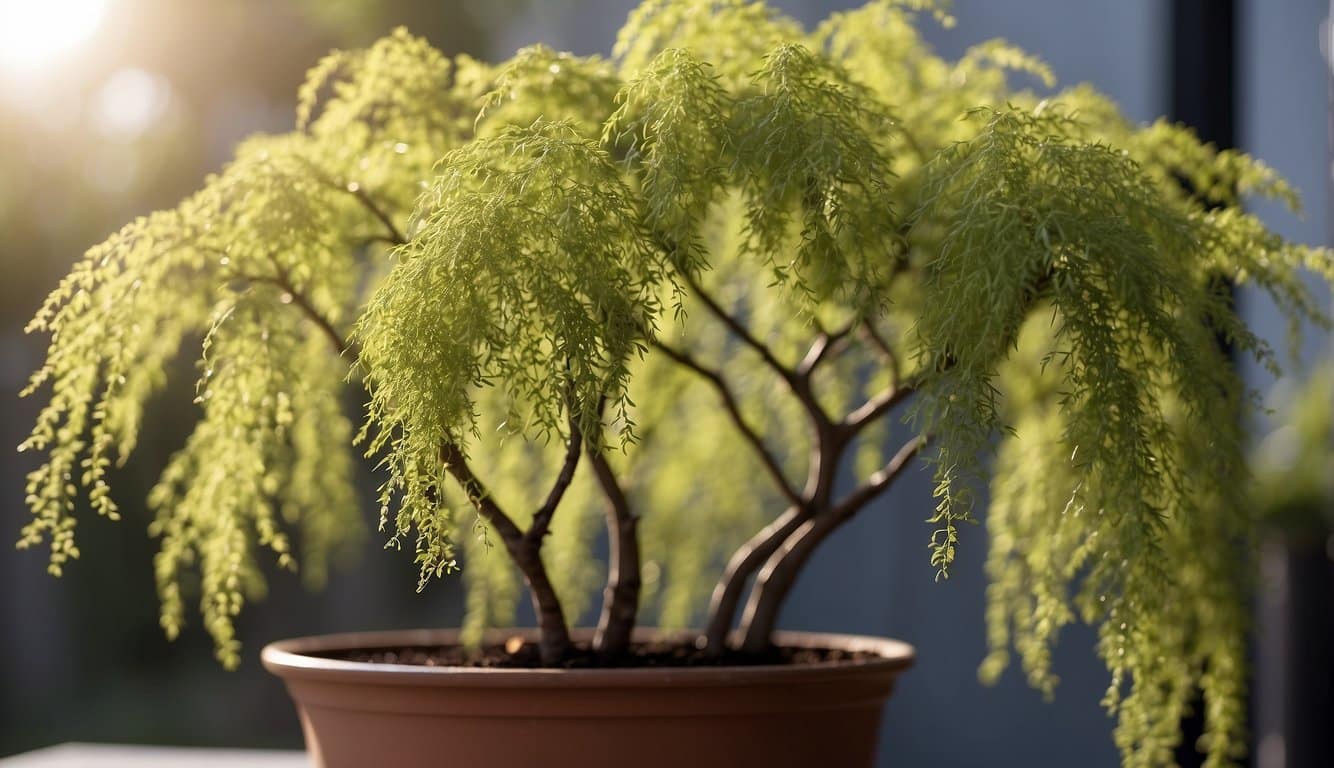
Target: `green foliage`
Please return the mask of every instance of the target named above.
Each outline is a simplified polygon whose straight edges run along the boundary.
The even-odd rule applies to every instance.
[[[1011,84],[1016,77],[1050,89],[1053,76],[1038,59],[993,40],[950,62],[932,53],[915,28],[924,14],[952,22],[935,2],[882,0],[830,18],[811,33],[761,3],[738,0],[650,0],[633,13],[610,61],[529,47],[498,67],[444,56],[405,32],[319,62],[300,91],[295,132],[246,141],[232,163],[178,208],[139,220],[88,253],[31,324],[52,336],[48,358],[29,389],[52,388],[26,447],[48,454],[28,486],[33,514],[19,545],[50,545],[53,573],[77,556],[73,514],[80,487],[101,515],[117,517],[105,472],[128,455],[166,363],[183,347],[198,348],[200,421],[151,494],[165,629],[178,633],[196,569],[203,619],[227,665],[239,658],[232,623],[245,600],[262,591],[261,551],[319,581],[329,559],[356,534],[351,421],[339,403],[370,393],[360,438],[385,471],[379,518],[391,546],[412,546],[423,586],[463,562],[469,588],[467,634],[512,618],[522,581],[497,546],[497,521],[477,512],[442,455],[464,456],[519,530],[534,523],[571,442],[607,454],[644,532],[644,605],[669,626],[695,623],[716,571],[738,544],[789,504],[816,448],[799,389],[833,419],[887,393],[915,391],[914,419],[902,431],[879,419],[858,436],[855,477],[872,478],[898,431],[930,436],[937,484],[931,563],[947,574],[982,478],[991,476],[987,678],[1000,674],[1013,647],[1031,684],[1052,692],[1051,648],[1067,623],[1093,623],[1111,678],[1105,705],[1119,717],[1116,738],[1128,766],[1171,765],[1182,715],[1201,688],[1210,765],[1234,761],[1243,739],[1246,570],[1255,518],[1243,503],[1238,421],[1249,400],[1218,349],[1219,338],[1276,368],[1275,355],[1237,319],[1219,280],[1252,281],[1271,294],[1293,322],[1326,321],[1298,278],[1303,267],[1334,277],[1328,253],[1285,242],[1240,207],[1247,194],[1295,202],[1293,191],[1258,161],[1205,145],[1180,126],[1129,124],[1105,98],[1082,86],[1045,99]],[[542,555],[571,617],[585,613],[602,574],[592,557],[604,503],[587,461],[577,466]],[[818,333],[839,341],[809,381],[792,380]]]
[[[624,393],[630,358],[644,349],[642,339],[653,330],[657,308],[653,290],[661,278],[656,253],[642,243],[629,193],[606,154],[567,123],[538,122],[527,128],[511,127],[495,137],[476,139],[441,161],[446,171],[424,196],[414,241],[396,250],[397,264],[371,298],[356,331],[362,348],[360,361],[371,395],[370,420],[378,429],[369,451],[388,450],[391,477],[382,492],[382,520],[395,497],[401,502],[394,515],[398,534],[432,525],[441,513],[439,490],[447,485],[441,457],[441,441],[462,445],[478,432],[473,389],[494,384],[505,392],[511,407],[506,423],[519,433],[542,439],[572,437],[565,423],[569,413],[592,442],[599,442],[604,399],[624,424],[628,401]],[[439,572],[448,568],[452,549],[440,544],[422,561],[423,569]],[[431,528],[428,535],[439,538],[447,532]]]
[[[491,127],[526,126],[540,120],[551,121],[566,120],[572,122],[584,136],[596,132],[607,118],[620,84],[611,65],[597,57],[579,57],[538,45],[522,49],[496,73],[492,87],[485,97],[479,122],[482,134],[488,134]]]
[[[132,453],[145,407],[162,385],[167,364],[184,344],[203,340],[199,394],[202,418],[195,434],[169,465],[152,499],[158,515],[152,529],[163,545],[156,565],[166,630],[173,635],[183,623],[181,569],[201,569],[201,610],[224,663],[238,662],[231,621],[243,602],[245,589],[262,585],[254,565],[254,545],[275,549],[282,563],[290,562],[290,545],[278,529],[277,516],[300,529],[308,579],[318,584],[329,555],[357,535],[349,440],[350,422],[339,406],[347,364],[325,339],[362,300],[363,274],[380,268],[365,263],[368,240],[383,237],[395,199],[411,202],[417,193],[385,181],[396,173],[425,173],[436,158],[423,159],[422,148],[439,144],[438,119],[456,109],[456,100],[401,109],[372,106],[367,95],[385,83],[384,66],[418,70],[420,62],[446,61],[419,41],[399,33],[364,54],[317,68],[311,79],[323,83],[340,72],[334,97],[305,133],[253,138],[238,149],[236,160],[176,209],[141,218],[90,251],[55,291],[28,328],[52,334],[46,363],[33,377],[28,393],[52,383],[52,397],[22,449],[48,450],[49,459],[29,477],[28,500],[35,516],[22,533],[20,547],[50,542],[52,573],[79,555],[73,540],[75,498],[84,487],[96,511],[113,518],[119,514],[105,481],[107,467]],[[368,189],[384,198],[373,216],[365,205]],[[303,97],[302,120],[310,119],[315,86]],[[306,324],[302,314],[319,316],[322,325]],[[366,154],[357,159],[355,137]]]
[[[1293,273],[1302,264],[1328,255],[1254,235],[1252,218],[1235,210],[1206,210],[1219,197],[1202,185],[1194,197],[1164,185],[1167,172],[1148,157],[1172,157],[1165,142],[1206,158],[1213,154],[1182,131],[1158,131],[1137,148],[1148,156],[1141,165],[1126,152],[1088,141],[1086,128],[1050,104],[1042,110],[992,112],[978,137],[939,156],[919,216],[944,231],[924,286],[929,297],[917,327],[927,384],[917,414],[920,427],[939,436],[935,561],[943,567],[953,558],[957,521],[968,516],[968,480],[997,430],[1006,432],[992,476],[989,624],[994,652],[983,672],[994,677],[1012,640],[1034,685],[1052,690],[1049,649],[1057,631],[1077,617],[1100,628],[1099,651],[1113,674],[1105,704],[1120,715],[1117,739],[1129,765],[1169,764],[1180,733],[1175,726],[1198,687],[1205,691],[1206,748],[1214,765],[1231,755],[1243,727],[1245,588],[1237,564],[1246,561],[1253,520],[1246,506],[1238,429],[1241,392],[1217,345],[1216,335],[1272,364],[1267,346],[1236,321],[1227,296],[1212,286],[1218,275],[1254,280],[1293,312],[1321,319]],[[1212,171],[1239,186],[1265,172],[1235,156]]]
[[[736,172],[745,202],[746,253],[770,264],[777,281],[797,286],[817,301],[833,300],[867,313],[876,307],[888,273],[893,270],[894,261],[885,259],[899,233],[887,188],[893,177],[888,162],[874,138],[891,127],[887,111],[832,63],[804,47],[790,44],[778,47],[765,57],[764,65],[753,78],[757,93],[739,100],[732,115],[736,130]],[[794,249],[790,235],[800,227]]]
[[[675,48],[690,49],[701,60],[709,62],[717,69],[729,89],[743,87],[771,50],[780,44],[799,39],[804,35],[798,24],[762,2],[751,0],[646,0],[635,9],[618,35],[613,54],[621,63],[623,75],[635,77],[662,52]]]
[[[694,274],[706,266],[707,251],[702,240],[701,224],[725,186],[724,152],[731,143],[731,126],[727,124],[726,94],[711,67],[685,49],[673,48],[660,53],[647,69],[630,82],[615,96],[619,107],[607,121],[602,143],[618,149],[627,168],[636,169],[642,213],[678,269]]]
[[[929,375],[917,415],[924,431],[939,435],[937,535],[933,560],[944,569],[952,561],[956,521],[967,516],[966,474],[977,467],[1000,421],[995,375],[1038,296],[1050,300],[1055,317],[1054,333],[1066,383],[1063,405],[1068,420],[1067,441],[1084,475],[1106,474],[1107,499],[1090,482],[1082,485],[1095,509],[1113,505],[1113,515],[1133,529],[1151,534],[1159,521],[1152,500],[1178,470],[1153,448],[1167,442],[1167,431],[1154,405],[1163,395],[1150,387],[1158,376],[1197,413],[1218,413],[1217,392],[1232,387],[1230,375],[1212,348],[1210,328],[1227,322],[1229,307],[1203,285],[1193,264],[1199,242],[1191,220],[1168,206],[1136,165],[1115,149],[1066,139],[1071,130],[1066,117],[1009,110],[993,114],[978,137],[939,156],[919,217],[942,220],[945,231],[923,287],[930,299],[917,325],[918,352]],[[1242,347],[1260,346],[1244,329],[1236,329]]]
[[[1173,468],[1151,497],[1138,501],[1154,519],[1151,536],[1118,518],[1135,499],[1110,498],[1101,473],[1090,472],[1071,455],[1071,414],[1065,405],[1068,366],[1078,364],[1073,356],[1053,354],[1062,344],[1052,332],[1051,314],[1038,314],[1024,324],[1016,350],[999,373],[1005,394],[1002,408],[1013,430],[999,445],[986,523],[992,539],[988,559],[988,640],[993,650],[980,669],[983,679],[994,680],[1008,663],[1008,647],[1016,649],[1030,683],[1050,696],[1058,681],[1051,668],[1051,648],[1062,627],[1078,619],[1099,627],[1098,651],[1113,674],[1103,703],[1119,715],[1116,737],[1128,765],[1171,765],[1180,734],[1177,726],[1199,689],[1204,692],[1205,735],[1200,745],[1215,766],[1237,756],[1245,734],[1245,633],[1248,582],[1246,576],[1253,511],[1245,501],[1245,474],[1228,445],[1239,440],[1236,419],[1223,419],[1203,430],[1161,378],[1149,384],[1158,400],[1141,416],[1157,422],[1169,443],[1153,457]]]

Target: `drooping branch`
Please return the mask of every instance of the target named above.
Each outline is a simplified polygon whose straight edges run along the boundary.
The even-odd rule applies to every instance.
[[[441,445],[441,459],[447,471],[460,485],[478,513],[498,534],[507,551],[525,579],[532,599],[540,630],[539,646],[542,663],[548,666],[558,665],[568,653],[571,646],[569,631],[560,601],[540,556],[541,540],[530,540],[508,514],[502,510],[486,488],[471,470],[461,449],[453,442],[443,441]]]
[[[718,393],[733,423],[741,433],[774,481],[779,490],[792,504],[800,505],[804,502],[790,484],[777,460],[767,448],[762,437],[745,419],[740,410],[739,404],[729,385],[720,373],[703,365],[686,352],[654,339],[651,344],[670,358],[708,381]]]
[[[394,235],[377,233],[366,236],[359,244],[364,247],[374,243],[381,243],[392,246],[403,244]]]
[[[594,650],[609,656],[621,655],[628,650],[638,611],[642,584],[640,546],[638,538],[638,518],[633,513],[626,495],[601,449],[589,448],[589,462],[607,501],[607,527],[610,551],[607,581],[604,591],[602,610],[594,639]]]
[[[341,356],[350,351],[349,341],[339,333],[328,319],[315,309],[309,300],[301,293],[290,288],[285,290],[292,298],[294,304],[298,306],[310,321],[314,323],[330,342],[336,354]]]
[[[309,172],[327,186],[352,195],[359,203],[365,209],[384,226],[386,235],[369,238],[370,241],[382,240],[392,245],[405,245],[409,240],[395,224],[391,216],[356,182],[341,183],[309,159],[298,157]]]
[[[329,341],[336,355],[341,356],[348,352],[351,347],[349,340],[336,329],[331,321],[315,308],[311,301],[292,284],[285,270],[278,268],[277,275],[254,275],[243,273],[234,273],[235,277],[253,284],[265,283],[277,287],[290,297],[291,301],[320,331]]]
[[[926,446],[927,438],[919,435],[902,446],[886,465],[837,505],[805,521],[773,552],[757,576],[741,622],[742,649],[754,653],[762,652],[769,646],[783,602],[795,583],[798,574],[820,543],[874,499],[889,489],[907,465]]]

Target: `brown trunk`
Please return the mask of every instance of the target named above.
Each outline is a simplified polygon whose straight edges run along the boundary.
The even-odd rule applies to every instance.
[[[722,580],[714,592],[705,638],[706,647],[716,653],[722,650],[747,579],[762,565],[766,567],[756,576],[749,603],[755,603],[763,584],[767,582],[768,564],[781,557],[785,548],[812,518],[828,507],[840,458],[847,442],[837,426],[827,420],[817,406],[812,405],[809,410],[816,438],[811,450],[806,489],[801,502],[793,506],[739,549],[729,563]],[[811,398],[808,378],[798,378],[795,387],[797,392]],[[743,618],[743,630],[750,624]]]
[[[597,479],[607,499],[607,527],[610,551],[607,583],[604,591],[603,606],[594,640],[594,647],[600,652],[609,656],[619,656],[627,651],[636,621],[641,589],[641,561],[637,527],[638,519],[631,511],[627,497],[617,481],[614,472],[600,451],[589,450],[589,458]]]
[[[613,513],[609,513],[613,518],[608,521],[609,529],[615,532],[610,539],[610,560],[608,580],[604,592],[603,606],[594,640],[595,649],[608,656],[619,656],[627,651],[636,621],[641,587],[641,568],[636,518],[615,519]]]
[[[903,445],[887,464],[835,506],[824,506],[823,511],[805,522],[776,549],[756,578],[742,621],[742,649],[751,652],[762,652],[770,646],[782,605],[798,575],[817,547],[831,534],[889,488],[905,468],[920,452],[930,439],[924,435],[919,435]]]
[[[703,638],[706,650],[716,655],[722,652],[747,583],[752,576],[805,519],[805,513],[801,507],[793,506],[771,524],[760,531],[737,550],[728,563],[722,576],[712,594],[708,620]]]
[[[520,571],[529,589],[541,635],[539,645],[542,662],[547,666],[556,666],[564,659],[571,645],[569,632],[559,599],[550,581],[540,553],[546,526],[573,474],[573,462],[578,460],[578,432],[572,420],[572,442],[577,449],[567,456],[566,463],[545,505],[535,515],[534,528],[526,535],[498,505],[468,465],[461,449],[451,441],[441,443],[441,458],[447,470],[457,481],[481,516],[496,530],[513,562]]]
[[[769,648],[783,602],[793,586],[800,571],[816,548],[842,522],[834,515],[828,513],[803,522],[775,551],[757,576],[741,622],[742,650],[759,654]]]
[[[570,636],[561,605],[540,556],[538,548],[525,542],[509,550],[529,589],[540,632],[539,646],[541,661],[544,666],[557,666],[566,656],[571,646]]]

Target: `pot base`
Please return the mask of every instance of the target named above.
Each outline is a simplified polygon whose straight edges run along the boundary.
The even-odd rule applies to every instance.
[[[896,678],[913,660],[913,648],[897,641],[869,637],[779,632],[774,639],[783,647],[837,649],[858,658],[809,664],[733,667],[658,667],[623,669],[519,669],[394,665],[345,661],[307,654],[362,648],[454,645],[458,632],[425,630],[325,636],[282,641],[263,649],[264,666],[284,680],[298,707],[308,748],[316,768],[487,766],[494,768],[677,768],[732,768],[823,765],[856,768],[873,764],[882,710]],[[534,637],[532,630],[496,632],[489,640],[498,641],[514,635]],[[666,635],[645,630],[636,640],[659,641]]]

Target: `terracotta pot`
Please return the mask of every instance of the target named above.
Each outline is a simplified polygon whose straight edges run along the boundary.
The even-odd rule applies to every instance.
[[[874,761],[882,710],[898,675],[912,663],[914,650],[903,642],[871,637],[783,632],[775,637],[781,646],[831,648],[876,654],[877,658],[783,666],[551,670],[460,668],[358,663],[303,654],[360,648],[455,644],[456,631],[419,630],[337,635],[287,640],[268,645],[261,654],[265,667],[283,679],[298,708],[309,753],[316,768],[436,768],[446,766],[462,768],[734,768],[795,766],[870,767]],[[497,639],[534,633],[519,630],[497,633]],[[662,638],[660,634],[645,631],[637,639]]]

